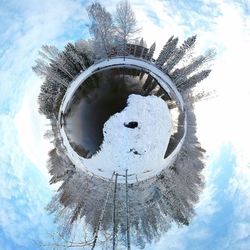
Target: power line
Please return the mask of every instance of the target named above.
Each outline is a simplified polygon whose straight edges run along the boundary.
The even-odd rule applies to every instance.
[[[127,175],[128,170],[126,169],[125,177],[126,179],[126,218],[127,234],[127,249],[130,250],[130,234],[129,219],[129,213],[128,198],[128,184],[127,180],[128,174]]]
[[[113,250],[115,250],[116,244],[116,230],[117,232],[116,223],[116,199],[117,183],[118,173],[116,173],[115,176],[115,185],[114,189],[113,204]]]
[[[95,235],[93,243],[91,250],[94,250],[96,244],[97,238],[98,240],[98,235],[101,223],[103,219],[106,208],[107,203],[111,189],[113,176],[114,176],[114,171],[110,180],[109,188],[107,193],[106,196],[102,210],[100,216],[98,223],[97,228],[95,232]]]

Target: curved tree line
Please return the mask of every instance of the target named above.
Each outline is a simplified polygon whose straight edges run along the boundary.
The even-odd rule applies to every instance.
[[[33,69],[43,80],[38,100],[40,112],[50,119],[52,129],[46,133],[46,137],[51,139],[55,147],[49,154],[48,169],[52,177],[50,183],[63,182],[47,208],[50,212],[55,214],[55,220],[60,222],[60,234],[64,240],[70,238],[72,228],[77,221],[84,220],[88,224],[93,235],[99,230],[108,235],[112,234],[113,220],[112,208],[113,204],[112,196],[107,198],[107,191],[110,187],[110,182],[88,174],[75,167],[70,160],[62,143],[62,139],[58,130],[58,113],[63,98],[70,83],[83,71],[100,59],[108,59],[117,56],[123,56],[125,61],[127,56],[135,56],[149,61],[170,77],[184,99],[188,127],[184,144],[175,162],[171,167],[164,170],[158,175],[145,181],[129,184],[128,188],[130,209],[129,211],[132,243],[142,248],[147,244],[158,238],[171,227],[172,222],[182,225],[188,225],[195,213],[194,206],[204,185],[203,178],[201,172],[204,167],[204,152],[196,136],[196,122],[193,110],[193,103],[208,97],[209,93],[203,92],[193,94],[193,88],[210,74],[209,66],[215,55],[214,50],[209,50],[203,55],[193,57],[197,36],[188,37],[182,44],[178,46],[178,38],[173,36],[168,39],[157,58],[153,57],[157,43],[153,43],[148,49],[144,40],[137,37],[140,30],[137,25],[135,15],[128,1],[124,0],[119,3],[113,16],[98,2],[91,4],[87,9],[90,20],[89,30],[92,36],[91,40],[80,40],[74,43],[68,43],[61,52],[54,46],[43,46],[39,52],[39,56]],[[126,232],[125,199],[124,201],[125,184],[117,183],[117,233],[121,244],[125,244]],[[170,108],[175,108],[176,104],[163,89],[149,79],[143,85],[144,93],[148,95],[153,94],[159,96],[167,102]],[[87,241],[82,243],[81,247],[88,246]],[[114,192],[114,186],[111,186],[111,193]],[[177,137],[172,137],[173,143]],[[110,244],[110,239],[105,243]]]

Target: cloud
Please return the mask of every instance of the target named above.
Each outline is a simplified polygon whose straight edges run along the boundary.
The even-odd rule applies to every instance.
[[[46,129],[44,124],[49,124],[43,117],[39,116],[37,110],[37,97],[41,83],[34,74],[31,69],[37,56],[37,52],[43,44],[54,44],[61,47],[69,40],[74,39],[77,31],[79,39],[83,33],[85,29],[79,30],[79,27],[84,28],[80,25],[85,19],[86,15],[83,15],[84,9],[80,2],[68,0],[57,2],[45,0],[46,1],[10,1],[7,3],[2,3],[2,8],[6,10],[5,12],[10,14],[1,16],[2,30],[6,24],[5,31],[1,36],[1,46],[2,50],[0,62],[1,62],[1,80],[0,89],[1,95],[0,102],[1,108],[0,113],[18,113],[16,119],[16,125],[19,131],[19,141],[25,153],[35,165],[39,167],[43,173],[46,171],[45,164],[47,158],[46,155],[50,146],[46,143],[42,137]],[[79,23],[79,25],[73,25],[73,23]]]
[[[44,207],[47,203],[51,194],[48,188],[47,180],[41,176],[34,166],[29,162],[16,142],[17,132],[13,123],[13,119],[5,115],[0,115],[1,122],[0,129],[1,135],[0,144],[1,142],[0,156],[1,160],[0,179],[1,184],[0,195],[1,202],[0,219],[0,238],[8,242],[1,245],[8,247],[9,244],[14,249],[21,249],[21,247],[30,246],[34,238],[43,239],[48,236],[47,235],[46,231],[52,229],[52,220],[44,211]]]
[[[5,249],[37,249],[32,240],[49,240],[47,232],[55,229],[51,218],[44,210],[52,195],[47,179],[36,169],[43,166],[43,174],[46,170],[45,162],[47,144],[43,142],[42,136],[44,132],[44,119],[37,114],[36,96],[41,82],[37,80],[30,69],[37,55],[37,50],[45,43],[57,44],[60,48],[66,41],[74,38],[80,26],[73,28],[72,24],[80,22],[85,18],[81,11],[81,2],[63,0],[55,6],[55,1],[23,1],[1,1],[0,29],[1,33],[0,50],[0,77],[1,81],[0,88],[0,127],[1,135],[0,142],[1,146],[0,151],[1,166],[0,173],[1,188],[0,193],[1,204],[0,217],[0,232],[1,246]]]
[[[19,143],[23,150],[23,151],[41,172],[49,180],[48,172],[46,167],[46,163],[48,159],[48,151],[53,148],[52,144],[47,140],[43,137],[46,130],[50,130],[50,122],[43,116],[38,113],[38,108],[37,97],[39,93],[40,89],[40,85],[38,81],[33,76],[29,81],[30,87],[25,95],[22,103],[21,108],[15,118],[15,122],[18,132],[18,139]]]

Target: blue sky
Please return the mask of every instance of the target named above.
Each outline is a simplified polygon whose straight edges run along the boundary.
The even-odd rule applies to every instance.
[[[160,241],[146,248],[147,250],[184,249],[204,250],[215,249],[250,250],[250,159],[249,154],[250,142],[250,120],[249,116],[250,98],[249,71],[250,45],[250,4],[248,0],[199,0],[195,1],[173,0],[167,1],[153,0],[145,1],[133,0],[132,2],[139,24],[144,29],[140,32],[150,46],[156,40],[158,52],[166,40],[172,35],[179,36],[181,40],[193,34],[198,34],[197,53],[209,47],[215,47],[218,53],[211,76],[202,83],[203,87],[209,90],[216,90],[218,97],[203,103],[197,104],[196,109],[198,124],[198,135],[203,145],[207,150],[206,168],[204,172],[206,186],[196,207],[196,216],[189,227],[178,228],[174,226]],[[38,114],[36,100],[41,82],[30,69],[42,44],[52,44],[62,48],[66,42],[88,37],[86,26],[87,18],[85,7],[89,1],[69,0],[56,1],[52,0],[11,0],[7,1],[1,0],[0,5],[0,133],[0,187],[0,249],[7,250],[30,250],[37,249],[33,239],[46,241],[50,239],[49,233],[56,231],[52,216],[48,215],[44,209],[56,188],[48,185],[49,178],[46,168],[47,153],[51,145],[42,138],[48,122]],[[105,0],[101,2],[111,11],[115,8],[116,1]]]

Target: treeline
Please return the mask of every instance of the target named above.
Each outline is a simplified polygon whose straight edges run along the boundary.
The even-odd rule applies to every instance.
[[[38,99],[39,107],[39,111],[43,114],[48,118],[52,115],[57,114],[62,99],[66,91],[68,86],[73,79],[92,64],[93,64],[94,60],[94,53],[92,43],[91,41],[80,40],[73,44],[71,43],[67,44],[62,52],[58,50],[55,46],[43,46],[39,52],[40,58],[36,60],[36,64],[33,68],[34,72],[43,79],[43,83],[41,89]]]
[[[40,58],[36,60],[36,64],[33,69],[44,81],[41,87],[41,91],[38,99],[39,105],[39,111],[48,117],[52,114],[57,114],[62,99],[68,86],[73,79],[96,61],[103,58],[110,58],[116,56],[121,56],[125,57],[131,55],[145,59],[153,63],[165,73],[169,75],[180,92],[191,89],[199,82],[206,78],[211,72],[209,66],[215,55],[215,50],[208,50],[204,55],[193,57],[196,40],[196,36],[189,37],[178,47],[178,38],[172,36],[166,43],[162,49],[158,57],[154,60],[154,54],[157,43],[153,43],[148,49],[143,38],[139,39],[138,33],[140,29],[137,24],[135,15],[128,1],[125,0],[118,3],[115,14],[112,16],[100,3],[96,2],[90,5],[87,10],[90,20],[89,29],[92,39],[88,40],[81,40],[74,43],[68,43],[65,47],[63,51],[60,51],[54,46],[43,45],[39,53]],[[163,95],[160,91],[159,95]]]
[[[166,168],[156,176],[150,179],[132,184],[128,185],[129,201],[129,219],[130,223],[131,239],[134,244],[142,248],[153,241],[160,238],[171,226],[173,222],[179,225],[189,225],[190,221],[194,215],[194,206],[198,201],[200,193],[204,186],[204,182],[201,172],[204,167],[204,150],[200,145],[196,136],[196,123],[192,105],[188,104],[189,96],[185,95],[184,97],[187,104],[187,120],[190,125],[187,129],[187,136],[181,151],[175,162],[170,168]],[[58,147],[50,152],[50,159],[48,163],[49,171],[52,176],[51,183],[62,182],[61,186],[47,208],[50,212],[55,214],[55,218],[60,225],[60,235],[66,238],[70,237],[72,228],[76,222],[80,221],[84,218],[85,221],[90,227],[94,236],[98,229],[103,233],[112,235],[113,221],[113,207],[114,179],[112,181],[104,180],[80,170],[72,165],[61,144],[59,133],[54,142]],[[126,237],[125,184],[119,182],[117,186],[116,215],[116,223],[117,233],[122,245],[126,243]],[[107,198],[107,191],[110,191],[111,195]],[[100,219],[102,212],[104,216]]]

